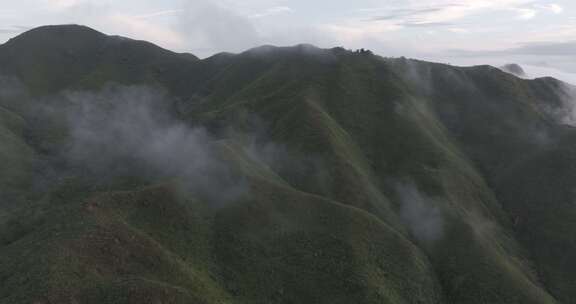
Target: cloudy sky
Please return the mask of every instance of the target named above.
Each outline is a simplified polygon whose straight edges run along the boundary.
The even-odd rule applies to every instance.
[[[576,1],[570,0],[314,0],[51,0],[6,1],[0,9],[0,40],[4,41],[30,28],[41,25],[74,23],[87,25],[106,33],[151,41],[163,47],[180,52],[190,52],[202,58],[221,51],[236,52],[264,44],[283,45],[309,43],[324,47],[343,46],[347,48],[368,48],[383,56],[404,56],[461,65],[519,63],[533,76],[551,75],[576,84]]]

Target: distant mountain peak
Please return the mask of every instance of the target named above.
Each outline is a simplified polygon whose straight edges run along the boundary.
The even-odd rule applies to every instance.
[[[108,43],[130,43],[144,45],[172,53],[172,51],[163,48],[147,41],[137,40],[127,37],[116,35],[108,35],[87,26],[75,24],[65,24],[61,25],[50,25],[38,27],[25,32],[9,40],[5,45],[10,47],[23,48],[35,50],[35,46],[43,48],[51,48],[72,50],[77,49],[90,49]],[[196,60],[199,58],[191,54],[181,54],[188,58]]]
[[[65,25],[50,25],[34,28],[19,35],[11,39],[10,41],[17,41],[25,39],[38,39],[43,40],[47,38],[53,39],[56,38],[62,38],[60,39],[79,37],[105,37],[106,35],[98,31],[86,26],[73,24],[67,24]]]
[[[524,70],[519,64],[512,63],[510,64],[506,64],[500,67],[501,70],[508,73],[512,74],[519,77],[526,77],[527,75]]]
[[[74,85],[83,86],[89,83],[97,83],[103,73],[119,81],[123,79],[148,79],[157,74],[161,74],[166,65],[176,69],[182,69],[199,59],[191,54],[178,54],[160,47],[152,43],[119,36],[111,36],[82,25],[50,25],[32,29],[12,39],[0,46],[0,65],[4,73],[14,75],[21,79],[24,83],[37,89],[42,92],[53,92]],[[108,71],[103,66],[114,67]]]

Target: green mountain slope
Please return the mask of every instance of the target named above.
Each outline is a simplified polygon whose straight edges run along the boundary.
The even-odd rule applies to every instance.
[[[384,58],[365,52],[353,52],[338,48],[326,50],[307,45],[291,47],[261,47],[238,54],[221,54],[202,60],[189,55],[173,53],[144,42],[105,35],[81,26],[53,26],[34,29],[1,46],[0,116],[1,172],[0,263],[0,300],[7,303],[574,303],[576,244],[573,239],[576,210],[572,196],[572,128],[563,124],[570,113],[570,86],[553,79],[524,80],[487,66],[463,68],[405,59]]]

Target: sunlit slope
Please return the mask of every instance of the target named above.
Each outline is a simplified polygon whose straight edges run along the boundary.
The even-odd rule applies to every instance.
[[[567,97],[560,82],[552,79],[523,80],[489,67],[462,68],[404,59],[391,59],[339,49],[324,50],[307,45],[286,48],[262,47],[239,54],[221,54],[204,60],[163,50],[147,43],[111,37],[80,26],[38,28],[0,46],[0,62],[9,80],[20,82],[20,94],[0,94],[0,105],[8,108],[6,118],[0,115],[0,142],[11,151],[7,176],[22,176],[22,181],[44,180],[47,169],[56,177],[61,169],[65,178],[38,185],[7,182],[5,189],[27,190],[30,204],[0,223],[0,299],[7,303],[246,303],[571,303],[574,287],[572,258],[576,247],[571,237],[576,220],[571,199],[571,133],[560,126]],[[65,122],[70,104],[58,94],[83,90],[97,92],[111,84],[154,86],[169,96],[157,108],[191,127],[207,129],[221,163],[233,168],[244,191],[232,201],[215,201],[188,189],[189,179],[178,176],[143,176],[141,168],[120,160],[111,163],[123,168],[121,177],[106,168],[97,171],[66,159],[70,131]],[[37,111],[46,105],[63,111]],[[227,192],[225,184],[209,191]],[[44,46],[42,57],[32,47]]]

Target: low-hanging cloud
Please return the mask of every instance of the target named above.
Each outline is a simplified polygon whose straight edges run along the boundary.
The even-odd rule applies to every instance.
[[[0,103],[9,110],[22,116],[27,123],[26,131],[28,143],[37,152],[30,192],[37,198],[63,185],[79,185],[83,192],[123,190],[172,180],[193,197],[212,203],[216,206],[234,201],[250,194],[250,175],[226,153],[234,153],[238,156],[251,158],[254,165],[267,167],[285,181],[297,188],[316,193],[327,193],[329,182],[324,174],[324,164],[321,158],[291,149],[282,143],[274,141],[270,133],[271,126],[256,115],[242,111],[237,125],[234,118],[227,124],[214,130],[192,121],[182,119],[176,104],[182,101],[172,97],[164,89],[154,86],[109,84],[98,90],[66,91],[43,97],[32,97],[25,85],[15,77],[0,76]]]
[[[572,85],[564,83],[560,83],[558,91],[556,93],[559,95],[561,103],[560,105],[556,105],[545,108],[546,112],[554,118],[557,122],[568,125],[572,126],[576,126],[576,87]]]
[[[192,127],[174,118],[169,112],[170,98],[159,90],[142,86],[111,86],[99,92],[69,92],[64,95],[71,105],[67,114],[67,122],[70,133],[66,151],[67,158],[73,163],[82,163],[99,176],[139,174],[141,178],[175,177],[181,179],[187,188],[204,199],[221,202],[234,200],[246,191],[246,186],[241,178],[233,174],[230,167],[221,159],[213,137],[203,127]]]
[[[413,181],[409,180],[408,181],[400,182],[395,185],[396,192],[398,196],[400,204],[400,210],[399,208],[400,217],[415,239],[424,244],[429,245],[441,239],[444,234],[444,220],[442,212],[435,200],[421,192]]]
[[[138,85],[129,86],[119,85],[108,85],[99,91],[67,91],[54,96],[32,101],[35,111],[34,117],[38,117],[45,121],[57,121],[55,129],[65,134],[64,139],[56,140],[56,147],[38,162],[40,177],[35,180],[35,192],[51,191],[63,179],[79,179],[80,183],[94,184],[97,191],[151,184],[176,179],[181,189],[199,199],[218,207],[250,194],[249,177],[228,157],[230,152],[225,146],[240,150],[233,152],[251,158],[256,164],[267,167],[298,187],[308,185],[299,183],[304,178],[321,189],[325,178],[320,168],[322,163],[317,158],[292,151],[282,144],[271,140],[267,131],[269,126],[253,114],[248,120],[250,127],[236,128],[228,125],[216,135],[203,126],[179,119],[174,106],[177,101],[160,88]],[[15,83],[6,82],[16,88]],[[22,91],[21,87],[14,91]]]

